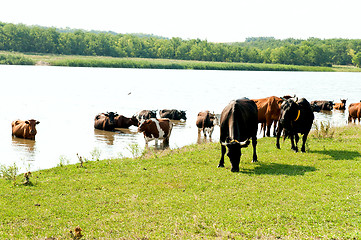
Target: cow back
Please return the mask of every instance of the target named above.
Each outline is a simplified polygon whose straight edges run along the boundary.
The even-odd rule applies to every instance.
[[[314,118],[313,111],[309,102],[304,98],[302,98],[295,102],[291,99],[289,99],[282,104],[281,109],[281,122],[284,128],[289,131],[296,133],[308,133],[311,129]]]
[[[221,132],[220,141],[223,142],[234,140],[240,141],[244,141],[257,134],[258,122],[258,113],[257,106],[254,101],[247,99],[238,99],[230,102],[223,110],[221,116],[220,124]]]
[[[196,125],[199,128],[209,128],[213,126],[213,121],[211,119],[211,113],[209,111],[205,111],[203,112],[199,112],[197,116]]]

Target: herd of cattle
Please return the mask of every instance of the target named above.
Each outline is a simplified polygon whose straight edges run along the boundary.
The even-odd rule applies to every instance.
[[[224,167],[224,156],[228,147],[227,157],[229,157],[232,167],[231,171],[239,171],[239,166],[241,154],[241,148],[247,147],[252,140],[253,152],[253,162],[257,162],[257,154],[256,152],[258,125],[261,124],[261,130],[264,136],[270,136],[272,124],[273,126],[273,135],[276,136],[276,147],[280,148],[279,141],[282,134],[285,137],[289,137],[291,141],[291,147],[296,153],[298,149],[299,134],[303,135],[301,151],[305,153],[305,144],[313,123],[314,117],[313,112],[318,112],[323,110],[330,111],[333,109],[346,110],[346,99],[341,99],[340,103],[333,103],[333,101],[313,101],[310,103],[304,98],[298,99],[295,95],[294,97],[288,96],[280,97],[272,96],[267,98],[257,99],[249,99],[245,98],[231,101],[223,110],[219,120],[215,114],[208,111],[199,112],[197,117],[196,124],[199,135],[202,131],[204,135],[211,137],[213,130],[216,125],[220,125],[221,158],[218,167]],[[94,120],[94,128],[108,131],[112,131],[116,128],[128,128],[132,125],[138,127],[138,132],[143,133],[147,145],[149,141],[156,140],[163,140],[163,146],[169,146],[169,140],[173,126],[172,120],[187,120],[186,112],[173,109],[171,110],[160,110],[159,113],[160,118],[157,118],[157,112],[152,110],[144,110],[129,118],[113,112],[102,113],[97,115]],[[17,120],[12,123],[12,135],[17,137],[35,140],[36,130],[36,126],[40,122],[33,119],[25,121]],[[359,121],[361,116],[361,102],[357,103],[353,103],[348,106],[348,119],[349,123]]]

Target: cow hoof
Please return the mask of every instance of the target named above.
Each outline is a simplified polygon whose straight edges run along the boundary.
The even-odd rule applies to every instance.
[[[224,165],[220,164],[219,163],[218,168],[224,168]]]
[[[252,162],[254,163],[259,161],[257,159],[253,159]]]
[[[232,167],[231,172],[239,172],[239,169],[233,169]]]

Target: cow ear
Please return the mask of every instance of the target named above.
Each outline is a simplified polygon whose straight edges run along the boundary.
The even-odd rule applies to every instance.
[[[36,124],[39,124],[40,122],[41,121],[36,121]]]
[[[29,124],[29,121],[25,121],[26,124]]]

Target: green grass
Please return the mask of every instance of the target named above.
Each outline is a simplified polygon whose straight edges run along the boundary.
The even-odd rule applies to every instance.
[[[4,53],[0,52],[0,65],[34,65],[35,63],[31,58],[27,57],[22,54],[16,54]]]
[[[116,68],[138,68],[161,69],[186,69],[209,70],[224,70],[247,71],[303,71],[332,72],[336,71],[345,72],[360,72],[361,68],[349,66],[320,67],[308,66],[285,65],[279,64],[247,63],[212,62],[200,61],[173,60],[171,59],[157,59],[135,58],[122,58],[104,57],[84,56],[43,54],[22,54],[18,53],[17,55],[20,55],[32,60],[33,64],[57,66],[80,67],[93,67]],[[0,54],[8,54],[10,52],[0,51]]]
[[[353,125],[336,129],[332,138],[310,137],[306,149],[307,153],[295,153],[290,150],[289,139],[281,144],[281,150],[275,149],[275,138],[263,138],[258,140],[258,151],[259,163],[251,163],[252,151],[250,147],[243,150],[239,173],[231,173],[229,160],[226,156],[226,168],[217,168],[220,155],[220,147],[218,143],[197,145],[161,152],[149,152],[147,156],[135,159],[118,159],[86,162],[84,169],[75,164],[34,172],[30,178],[31,184],[26,186],[21,184],[23,180],[20,175],[15,186],[12,181],[0,179],[0,239],[43,239],[47,237],[54,237],[58,239],[69,239],[69,231],[80,225],[85,239],[257,239],[342,239],[361,238],[361,212],[360,208],[361,190],[361,153],[359,147],[361,143],[361,127]]]

